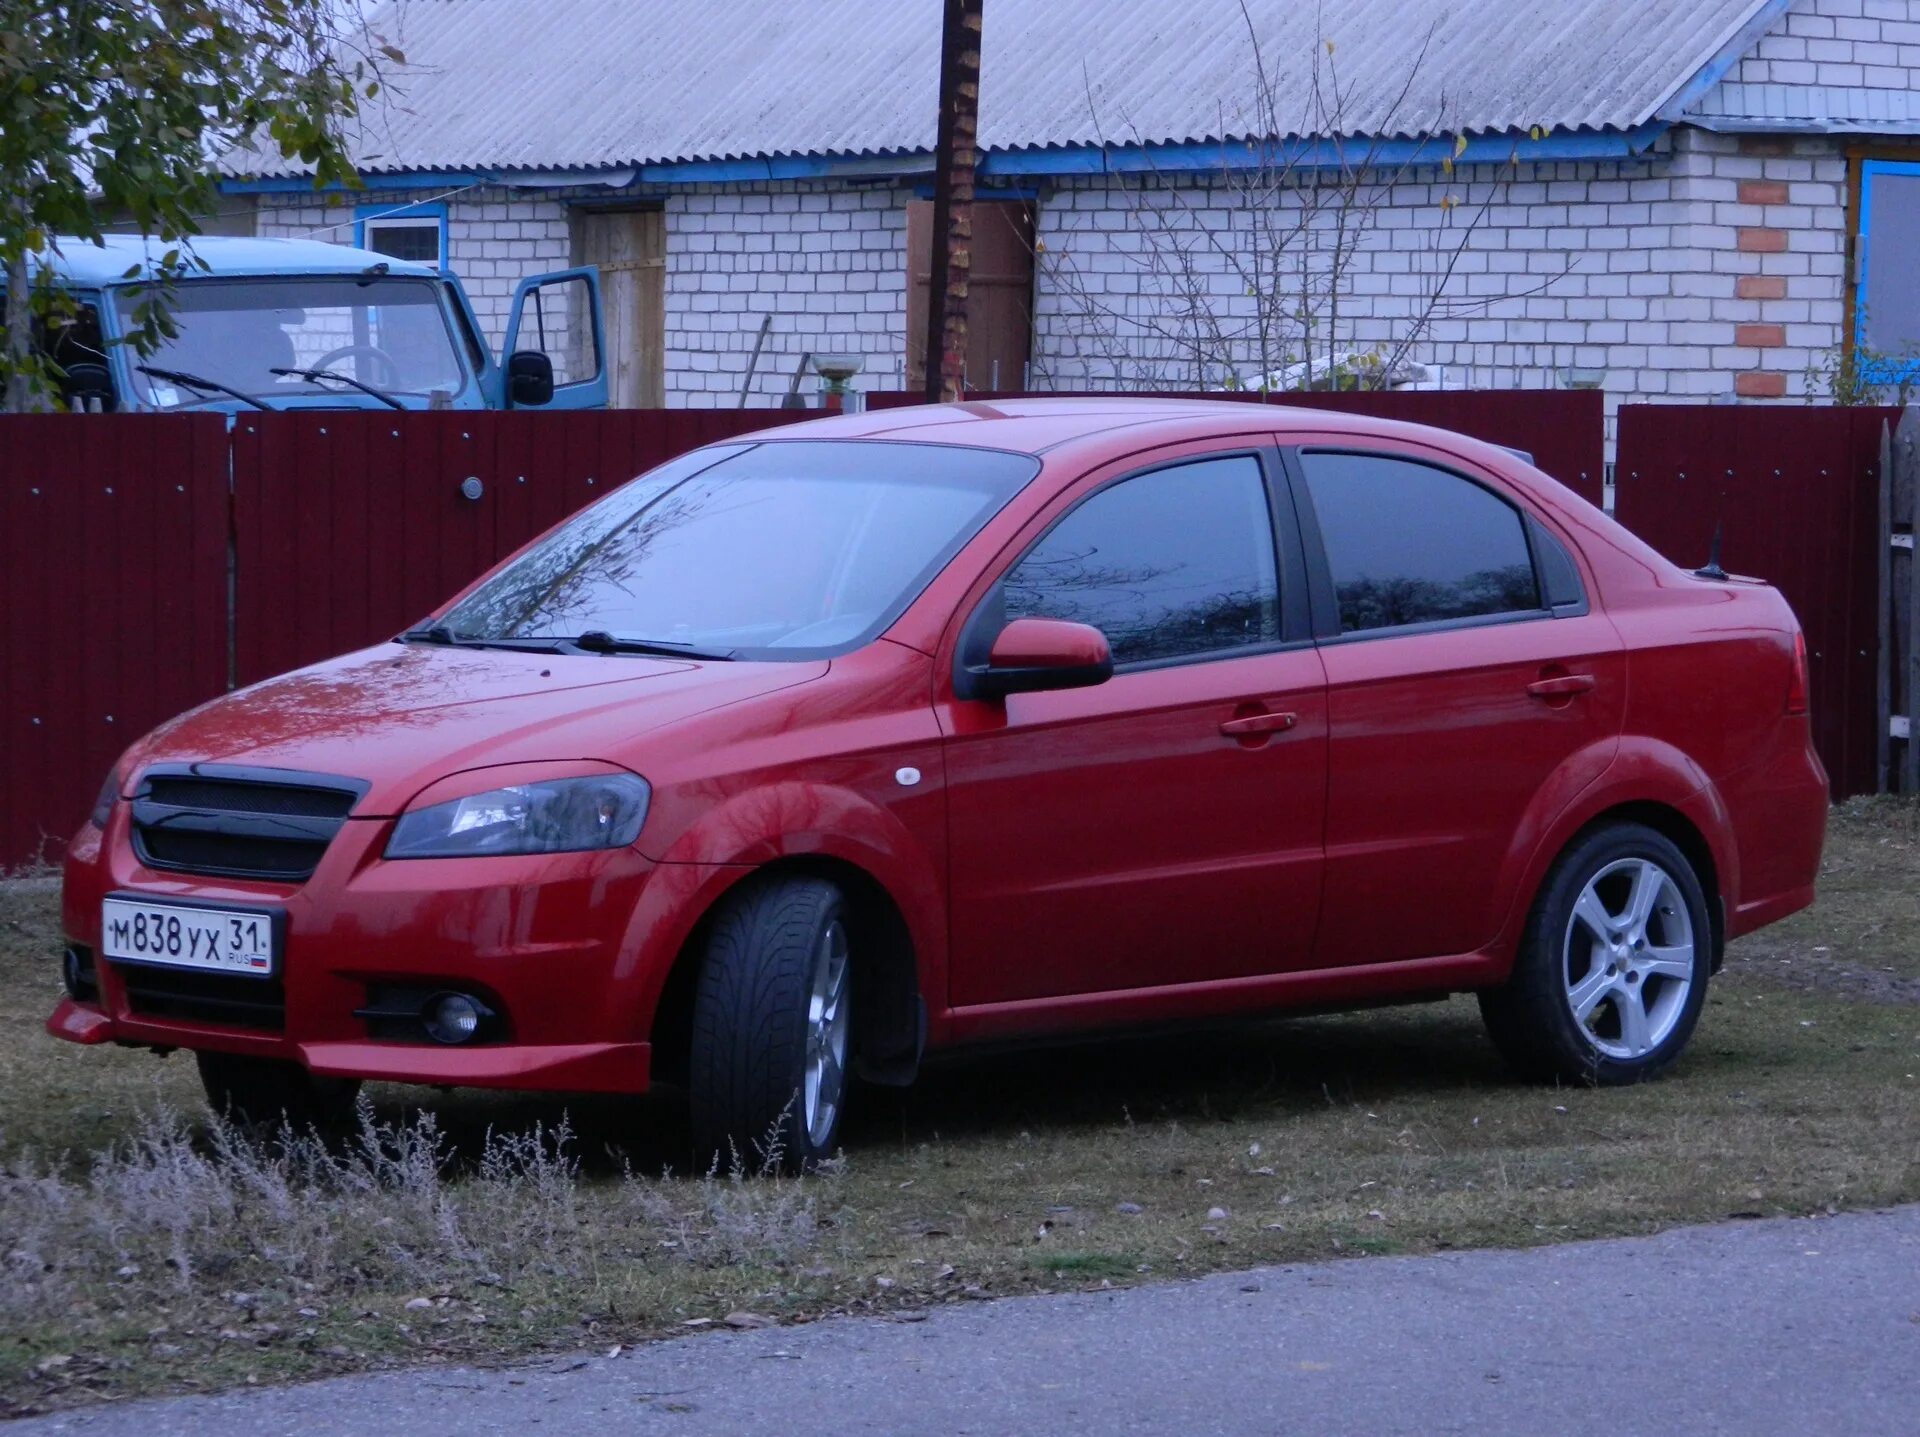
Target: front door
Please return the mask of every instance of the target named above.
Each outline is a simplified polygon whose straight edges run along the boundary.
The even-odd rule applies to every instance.
[[[658,209],[580,210],[574,214],[574,264],[595,266],[599,271],[610,390],[610,408],[655,408],[664,406],[664,291],[665,245],[664,214]]]
[[[1321,661],[1307,637],[1295,531],[1275,521],[1285,499],[1259,453],[1202,455],[1078,489],[981,602],[986,642],[1005,620],[1033,615],[1092,623],[1109,637],[1116,675],[1098,687],[949,703],[943,713],[950,812],[951,1000],[955,1007],[1025,1002],[1263,975],[1306,965],[1312,946],[1320,889],[1326,729]]]
[[[1308,537],[1327,671],[1330,733],[1326,884],[1316,968],[1477,953],[1497,935],[1514,895],[1500,883],[1501,871],[1542,802],[1557,811],[1611,762],[1625,709],[1626,667],[1622,642],[1610,621],[1587,604],[1580,577],[1566,547],[1494,488],[1459,471],[1402,455],[1308,450],[1299,455],[1302,510],[1322,541]]]

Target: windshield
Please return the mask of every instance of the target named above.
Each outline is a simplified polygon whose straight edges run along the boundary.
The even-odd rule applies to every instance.
[[[326,369],[389,393],[422,396],[435,389],[458,393],[465,378],[434,280],[401,278],[364,280],[344,276],[243,280],[192,279],[180,282],[166,299],[179,334],[140,362],[209,379],[271,403],[278,397],[354,393],[347,386],[269,372],[275,368]],[[132,385],[140,402],[166,409],[210,398],[178,384],[136,373]],[[122,288],[116,296],[123,330],[134,327],[134,310],[155,291]]]
[[[697,450],[645,475],[575,517],[483,583],[439,621],[453,640],[570,638],[588,634],[667,643],[747,657],[799,659],[843,651],[879,634],[993,513],[1037,473],[1037,460],[1003,452],[901,443],[814,441]]]

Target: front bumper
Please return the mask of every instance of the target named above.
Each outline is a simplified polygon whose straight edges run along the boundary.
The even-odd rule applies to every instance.
[[[638,1093],[650,1085],[651,1048],[646,1039],[658,980],[647,982],[639,911],[654,865],[632,849],[520,857],[383,861],[391,821],[350,819],[332,842],[310,879],[297,885],[184,875],[145,868],[128,842],[125,805],[119,805],[104,834],[76,843],[68,858],[62,913],[68,939],[100,953],[100,899],[117,890],[205,903],[276,907],[286,915],[277,984],[284,1000],[277,1020],[220,1021],[218,1013],[157,1012],[129,989],[124,969],[96,956],[98,1001],[64,1000],[47,1021],[48,1032],[67,1041],[215,1050],[298,1062],[316,1074],[424,1084],[541,1090]],[[476,992],[504,1019],[496,1037],[462,1046],[375,1036],[367,1019],[355,1016],[378,987]]]

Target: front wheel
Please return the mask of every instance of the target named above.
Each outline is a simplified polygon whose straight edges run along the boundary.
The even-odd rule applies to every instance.
[[[689,1072],[690,1110],[697,1165],[804,1171],[832,1154],[836,1146],[848,1087],[853,967],[843,895],[833,883],[803,876],[752,880],[724,902],[712,925],[695,998]]]
[[[1480,994],[1481,1011],[1493,1041],[1513,1064],[1530,1076],[1605,1085],[1634,1083],[1656,1075],[1680,1055],[1698,1022],[1711,965],[1712,935],[1705,894],[1690,861],[1669,838],[1643,825],[1622,823],[1594,830],[1576,841],[1551,869],[1532,910],[1511,977],[1503,987]]]

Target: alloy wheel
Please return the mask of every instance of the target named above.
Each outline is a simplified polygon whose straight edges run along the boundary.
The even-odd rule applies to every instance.
[[[848,943],[844,925],[835,919],[821,935],[809,999],[803,1093],[803,1116],[809,1142],[816,1150],[824,1147],[834,1128],[844,1090],[849,1030],[848,994],[850,967]]]
[[[1598,1053],[1617,1060],[1643,1059],[1670,1036],[1679,1022],[1695,977],[1695,936],[1688,904],[1670,872],[1653,860],[1632,856],[1605,865],[1588,881],[1575,902],[1563,941],[1565,994],[1574,1019]]]

